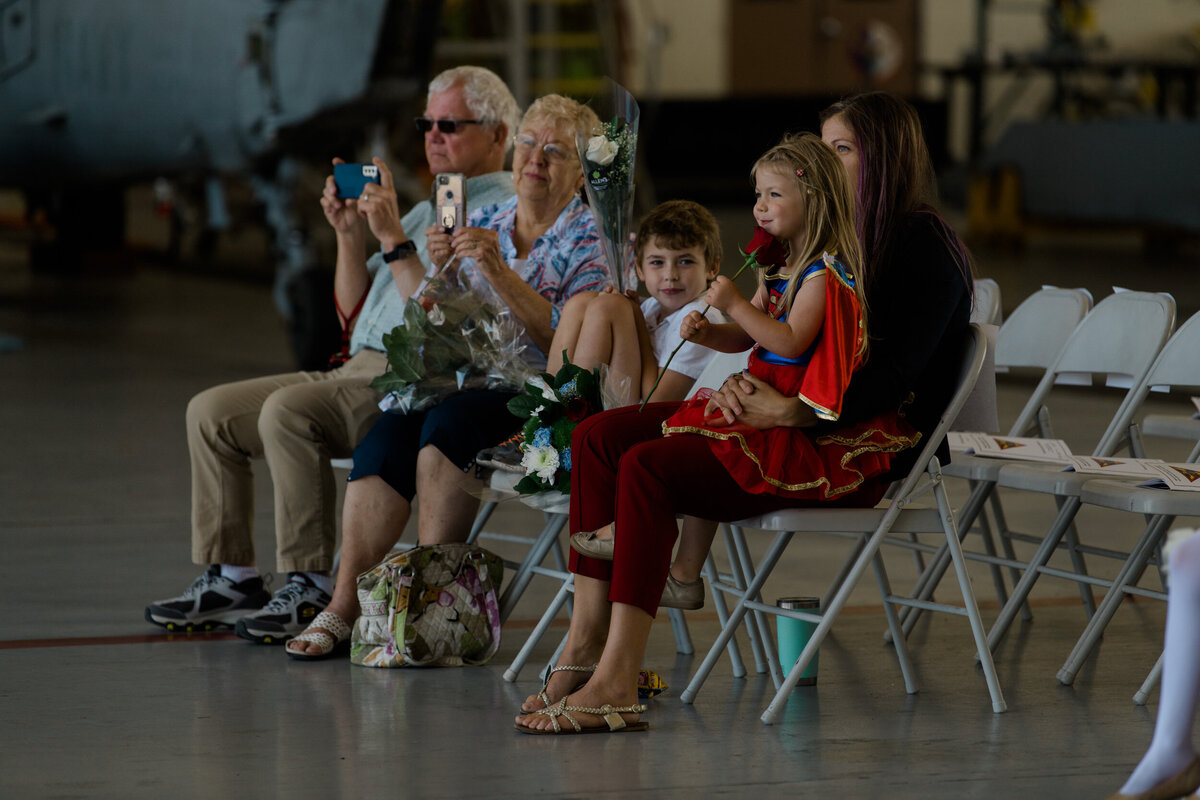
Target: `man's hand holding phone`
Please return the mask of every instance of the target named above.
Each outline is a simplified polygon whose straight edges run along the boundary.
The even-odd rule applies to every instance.
[[[342,167],[347,166],[343,160],[335,157],[332,161],[334,168],[334,174],[327,176],[320,201],[325,217],[338,235],[349,235],[354,233],[358,227],[359,216],[357,210],[357,198],[344,198],[337,181],[337,177]]]
[[[378,168],[380,181],[378,184],[370,182],[364,183],[361,195],[355,200],[346,200],[354,203],[359,216],[366,220],[368,225],[385,252],[391,251],[400,243],[409,239],[402,225],[392,174],[386,164],[380,158],[373,158],[372,163]]]

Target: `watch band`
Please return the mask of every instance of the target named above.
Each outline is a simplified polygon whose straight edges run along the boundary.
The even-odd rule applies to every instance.
[[[411,240],[407,240],[398,244],[390,251],[383,253],[383,260],[388,263],[417,254],[417,247]]]

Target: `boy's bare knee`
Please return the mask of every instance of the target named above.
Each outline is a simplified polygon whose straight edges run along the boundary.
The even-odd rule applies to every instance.
[[[623,319],[630,318],[632,314],[632,304],[628,298],[616,293],[607,293],[597,295],[590,304],[588,311],[590,318],[599,315],[606,319]]]

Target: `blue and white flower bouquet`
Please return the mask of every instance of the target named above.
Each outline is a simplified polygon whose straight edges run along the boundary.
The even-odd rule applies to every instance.
[[[515,416],[527,420],[523,428],[522,463],[526,475],[514,486],[518,492],[529,494],[555,490],[565,493],[570,492],[570,473],[572,465],[571,436],[578,422],[602,409],[600,393],[600,378],[598,370],[588,370],[570,363],[564,354],[564,365],[555,376],[545,373],[529,378],[525,383],[524,391],[509,401],[508,408]]]

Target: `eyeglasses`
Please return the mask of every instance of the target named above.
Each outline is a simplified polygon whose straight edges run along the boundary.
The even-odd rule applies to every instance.
[[[572,153],[559,144],[551,142],[540,146],[548,161],[559,163],[563,162],[574,157]],[[530,154],[538,144],[537,138],[527,134],[517,134],[512,141],[516,150],[526,155]]]
[[[419,132],[426,133],[432,130],[435,125],[440,132],[444,134],[454,134],[458,132],[460,126],[472,124],[481,125],[486,123],[479,120],[451,119],[433,119],[420,117],[414,119],[415,124]]]

